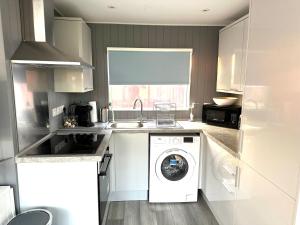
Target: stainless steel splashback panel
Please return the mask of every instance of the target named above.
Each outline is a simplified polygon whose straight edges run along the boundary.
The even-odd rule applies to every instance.
[[[1,102],[0,111],[0,161],[12,157],[14,157],[14,146],[12,132],[11,117],[10,113],[9,100],[10,88],[9,88],[7,80],[2,79],[2,73],[6,68],[1,66],[0,71],[0,104]]]
[[[53,83],[53,71],[50,69],[41,69],[37,68],[18,65],[13,65],[13,71],[14,93],[16,111],[17,127],[19,146],[20,151],[50,133],[49,122],[48,91],[52,89]]]

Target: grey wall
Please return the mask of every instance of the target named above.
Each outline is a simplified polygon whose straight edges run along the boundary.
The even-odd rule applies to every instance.
[[[17,152],[16,135],[15,129],[16,125],[14,117],[14,104],[12,94],[11,70],[10,63],[10,58],[18,46],[21,40],[21,31],[19,13],[19,0],[1,0],[0,3],[0,75],[0,145],[0,185],[9,185],[14,187],[15,193],[17,193],[17,180],[16,167],[14,161],[14,154]],[[15,194],[16,200],[18,202],[17,194]]]
[[[95,67],[94,76],[94,91],[86,94],[71,94],[72,101],[81,101],[96,100],[100,107],[108,104],[107,66],[106,47],[127,47],[160,48],[193,48],[193,56],[191,82],[191,102],[196,102],[202,104],[205,102],[210,102],[212,98],[217,95],[222,95],[216,93],[217,56],[218,54],[218,32],[221,27],[193,27],[171,26],[157,26],[135,25],[98,24],[97,24],[89,24],[92,30],[93,52],[93,63]],[[136,113],[130,112],[118,112],[115,119],[126,118],[132,118],[136,117]],[[189,114],[187,111],[178,112],[177,118],[188,118]],[[201,107],[197,106],[195,111],[198,118],[201,116]],[[149,117],[153,117],[153,113],[145,113]]]

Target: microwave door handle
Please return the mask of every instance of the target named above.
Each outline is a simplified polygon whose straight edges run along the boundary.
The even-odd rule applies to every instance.
[[[105,154],[103,160],[103,164],[101,165],[105,165],[105,169],[100,168],[99,176],[106,176],[107,174],[108,169],[112,158],[112,154]],[[105,162],[105,158],[108,158],[108,163],[107,161],[106,166],[104,162]]]
[[[211,120],[211,121],[218,122],[225,122],[225,119],[220,120],[216,118],[212,119]]]

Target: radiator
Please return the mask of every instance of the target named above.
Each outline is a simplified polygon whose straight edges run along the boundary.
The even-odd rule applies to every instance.
[[[0,186],[0,225],[7,225],[7,224],[11,218],[12,219],[15,215],[15,207],[13,190],[14,189],[9,186]]]

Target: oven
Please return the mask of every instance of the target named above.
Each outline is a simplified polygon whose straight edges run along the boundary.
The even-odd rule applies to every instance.
[[[102,160],[98,165],[98,186],[99,216],[99,225],[103,224],[104,225],[106,220],[107,215],[109,206],[110,185],[110,163],[112,158],[112,154],[109,153],[109,148],[107,148]]]

